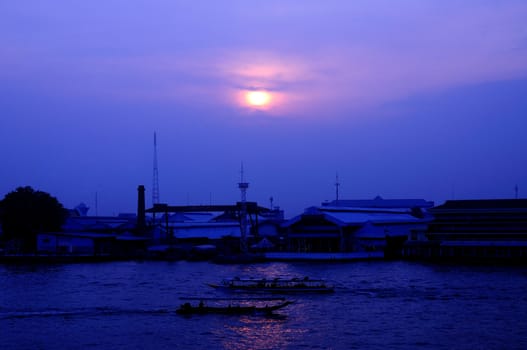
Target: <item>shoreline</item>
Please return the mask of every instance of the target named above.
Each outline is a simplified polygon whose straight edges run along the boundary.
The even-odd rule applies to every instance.
[[[509,258],[481,258],[477,259],[473,258],[441,258],[437,257],[431,258],[390,257],[354,255],[351,253],[343,256],[332,254],[332,256],[325,258],[315,253],[311,257],[309,253],[276,253],[259,257],[259,259],[237,259],[236,255],[229,257],[231,259],[216,261],[214,258],[210,259],[198,259],[169,258],[137,256],[131,257],[101,256],[81,256],[23,255],[0,255],[0,264],[65,264],[88,263],[102,263],[111,262],[134,261],[148,262],[149,261],[161,261],[170,262],[185,261],[190,263],[195,262],[207,262],[215,264],[255,264],[271,262],[277,262],[304,263],[308,262],[317,263],[346,263],[370,261],[372,262],[393,261],[399,261],[423,263],[473,265],[505,265],[518,266],[527,265],[527,259]]]

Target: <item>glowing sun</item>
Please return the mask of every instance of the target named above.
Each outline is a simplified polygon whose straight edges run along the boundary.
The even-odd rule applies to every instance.
[[[257,90],[259,91],[250,91],[246,92],[245,97],[246,102],[251,106],[256,107],[264,107],[268,105],[271,101],[271,94],[265,91]]]

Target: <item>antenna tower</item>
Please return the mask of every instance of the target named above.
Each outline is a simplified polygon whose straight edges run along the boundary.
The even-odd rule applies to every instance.
[[[152,205],[158,204],[159,202],[159,190],[158,171],[157,150],[157,139],[155,131],[154,134],[154,140],[153,171],[153,179],[152,200]]]

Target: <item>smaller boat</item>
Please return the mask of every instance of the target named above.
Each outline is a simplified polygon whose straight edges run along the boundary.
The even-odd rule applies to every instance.
[[[210,314],[237,315],[273,315],[274,311],[281,309],[294,302],[285,300],[277,304],[270,305],[266,304],[262,305],[240,304],[233,304],[229,301],[228,305],[220,306],[211,306],[207,305],[201,300],[198,305],[193,305],[189,302],[186,302],[180,306],[180,308],[176,310],[176,313],[184,315],[188,315],[199,314],[199,315]]]
[[[334,292],[334,285],[328,283],[324,280],[318,279],[310,279],[309,277],[301,278],[291,278],[289,279],[283,278],[265,279],[267,278],[257,279],[252,278],[246,279],[235,277],[235,278],[222,280],[219,284],[207,283],[211,287],[230,291],[245,292],[279,293],[330,293]]]

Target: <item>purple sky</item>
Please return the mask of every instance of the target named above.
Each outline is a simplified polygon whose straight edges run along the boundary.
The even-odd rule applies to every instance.
[[[126,1],[25,0],[0,2],[0,113],[1,197],[18,187],[28,185],[56,196],[67,208],[85,202],[94,214],[96,192],[99,215],[135,211],[138,184],[147,186],[147,206],[151,206],[153,135],[157,131],[160,199],[171,204],[229,204],[239,200],[240,163],[244,162],[246,179],[250,184],[248,199],[267,206],[271,195],[290,217],[307,207],[335,197],[335,174],[339,174],[341,198],[423,198],[440,204],[447,199],[514,198],[516,184],[522,198],[527,192],[527,2],[478,0],[454,1],[391,0],[369,1],[328,0]],[[269,91],[273,100],[266,108],[248,107],[243,99],[244,92],[256,89]]]

